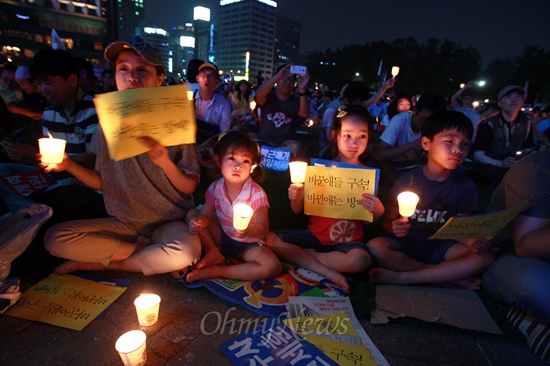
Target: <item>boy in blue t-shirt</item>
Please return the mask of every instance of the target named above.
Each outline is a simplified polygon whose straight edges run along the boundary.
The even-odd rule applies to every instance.
[[[390,195],[392,201],[388,203],[383,225],[384,230],[393,235],[378,237],[366,243],[376,258],[376,267],[369,272],[371,279],[377,284],[389,283],[394,284],[411,284],[452,282],[470,289],[480,289],[480,280],[476,276],[487,268],[495,258],[489,250],[490,241],[481,239],[455,240],[428,240],[428,238],[443,226],[448,219],[459,214],[472,213],[477,207],[478,199],[477,190],[473,182],[459,168],[469,152],[469,146],[473,132],[472,123],[463,113],[455,111],[442,111],[434,114],[426,120],[422,128],[421,144],[428,157],[427,163],[401,176],[393,186]],[[400,217],[396,196],[403,191],[411,191],[421,197],[414,214],[409,219]]]

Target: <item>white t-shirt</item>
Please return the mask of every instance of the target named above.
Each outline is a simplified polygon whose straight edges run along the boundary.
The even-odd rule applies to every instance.
[[[394,147],[403,145],[413,141],[421,137],[421,132],[416,133],[412,131],[411,124],[413,113],[408,111],[407,112],[403,112],[396,115],[391,119],[388,125],[381,135],[381,140],[385,142]]]

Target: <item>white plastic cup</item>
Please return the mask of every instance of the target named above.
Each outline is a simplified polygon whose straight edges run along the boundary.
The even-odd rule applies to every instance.
[[[245,230],[247,229],[253,214],[253,209],[249,205],[242,203],[238,203],[233,206],[233,225],[235,229],[240,230]]]
[[[308,164],[307,162],[303,162],[295,161],[289,163],[290,174],[291,178],[291,182],[294,184],[301,184],[305,183],[306,177],[306,172]]]
[[[155,294],[143,294],[134,300],[134,305],[135,305],[139,323],[142,326],[150,326],[155,324],[158,320],[160,301],[161,300],[159,296]]]
[[[117,339],[115,347],[121,358],[125,366],[141,366],[145,365],[147,359],[146,350],[146,333],[140,330],[133,330],[123,334]]]
[[[407,191],[400,193],[397,197],[399,208],[399,214],[402,216],[407,218],[412,216],[415,212],[417,204],[419,201],[419,196],[412,192]]]
[[[60,164],[63,160],[66,143],[66,141],[61,139],[53,138],[41,138],[38,140],[39,144],[39,149],[42,156],[41,161],[46,164]]]

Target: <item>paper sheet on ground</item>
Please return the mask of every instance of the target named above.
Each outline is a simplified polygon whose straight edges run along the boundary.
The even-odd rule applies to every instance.
[[[106,139],[111,159],[120,160],[135,156],[147,151],[147,148],[137,138],[144,136],[150,136],[165,146],[195,143],[196,135],[196,121],[192,103],[188,99],[187,91],[190,91],[186,85],[179,85],[133,89],[95,95],[94,102],[102,129]]]
[[[375,169],[360,169],[333,167],[312,166],[308,166],[306,173],[306,180],[304,188],[304,213],[308,215],[313,215],[334,218],[363,220],[373,222],[373,214],[364,209],[361,195],[364,193],[375,194],[377,183],[377,173]]]
[[[458,239],[481,238],[491,239],[511,221],[512,219],[526,208],[531,200],[527,200],[508,209],[484,214],[456,216],[449,219],[436,233],[429,237],[429,239]]]
[[[361,325],[355,314],[349,297],[336,297],[328,298],[306,297],[305,296],[295,297],[290,296],[286,305],[289,318],[309,316],[314,316],[344,312],[349,319],[355,330],[359,336],[363,345],[369,349],[373,359],[378,366],[389,366],[389,364],[382,354],[375,345]]]
[[[488,312],[475,291],[464,289],[455,289],[432,287],[404,286],[393,285],[377,285],[376,290],[376,299],[377,309],[372,313],[371,324],[387,324],[391,318],[408,316],[429,322],[442,323],[465,329],[469,329],[502,335],[501,331]]]
[[[358,335],[351,323],[349,319],[343,311],[338,313],[307,317],[290,318],[283,321],[286,326],[292,329],[305,340],[314,345],[340,365],[347,366],[359,366],[376,365],[368,349],[362,344]]]
[[[30,320],[38,321],[80,331],[92,321],[121,295],[127,289],[124,287],[112,286],[72,276],[52,274],[23,293],[18,302],[8,310],[6,314]]]

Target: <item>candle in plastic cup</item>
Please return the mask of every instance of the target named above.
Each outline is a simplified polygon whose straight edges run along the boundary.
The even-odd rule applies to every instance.
[[[253,110],[254,110],[256,106],[256,102],[255,101],[251,101],[250,104],[250,109]]]
[[[253,209],[249,205],[242,203],[238,203],[233,206],[233,225],[235,229],[240,230],[246,230],[253,214]]]
[[[139,323],[142,326],[150,326],[155,324],[158,320],[160,301],[161,300],[159,296],[155,294],[143,294],[134,300],[134,305],[135,305]]]
[[[193,91],[187,91],[187,97],[189,101],[193,100],[194,95]]]
[[[392,76],[394,76],[394,77],[398,75],[400,70],[400,67],[396,66],[393,66],[391,72]]]
[[[308,164],[309,163],[303,162],[299,162],[295,161],[297,162],[290,162],[289,165],[291,180],[292,183],[297,184],[305,183],[306,175],[306,171]]]
[[[60,164],[63,160],[66,143],[66,141],[61,139],[53,138],[41,138],[38,140],[40,153],[42,156],[41,161],[46,164]]]
[[[146,334],[140,330],[132,330],[120,336],[117,340],[115,346],[125,366],[141,366],[145,365],[147,359],[146,350]]]
[[[420,198],[415,193],[406,191],[399,194],[397,197],[399,208],[399,214],[404,217],[411,217],[415,212],[416,206]]]

